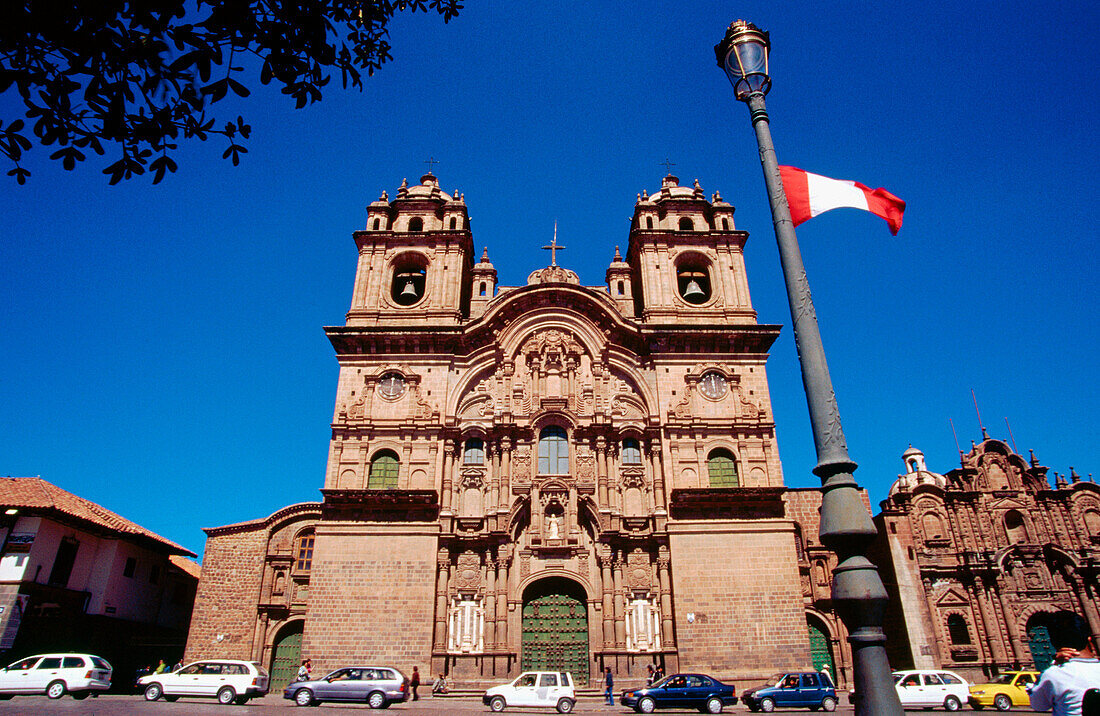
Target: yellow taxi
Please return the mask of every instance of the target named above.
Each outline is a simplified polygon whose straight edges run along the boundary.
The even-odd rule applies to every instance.
[[[968,701],[973,709],[980,710],[990,705],[1000,711],[1007,711],[1013,706],[1029,706],[1029,698],[1027,689],[1038,681],[1040,674],[1035,671],[1007,671],[990,683],[970,685]]]

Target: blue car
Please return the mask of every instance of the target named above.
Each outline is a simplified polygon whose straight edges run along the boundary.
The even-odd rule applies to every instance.
[[[680,709],[697,709],[706,713],[720,713],[724,706],[733,706],[737,702],[734,686],[701,674],[672,674],[644,688],[624,691],[620,699],[620,704],[631,708],[640,713],[651,713],[657,709],[673,708]]]
[[[764,684],[745,691],[742,696],[741,701],[753,712],[761,711],[770,712],[778,708],[803,708],[812,710],[835,711],[837,704],[837,698],[834,686],[829,678],[818,672],[783,672],[771,676]]]

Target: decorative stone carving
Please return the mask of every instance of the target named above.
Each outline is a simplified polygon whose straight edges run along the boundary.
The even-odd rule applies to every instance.
[[[526,482],[531,480],[531,449],[529,445],[520,445],[515,449],[512,459],[512,466],[513,478],[517,481]]]
[[[484,468],[464,468],[461,472],[461,480],[460,484],[463,489],[482,489],[485,483],[484,476]]]
[[[643,467],[622,467],[620,473],[620,482],[623,488],[635,487],[644,489],[646,485],[645,475],[645,471]]]
[[[480,588],[482,581],[481,568],[479,555],[471,551],[467,551],[458,556],[454,584],[455,589],[462,592],[476,591]]]

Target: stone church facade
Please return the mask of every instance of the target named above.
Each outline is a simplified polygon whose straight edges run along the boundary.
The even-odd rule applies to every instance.
[[[219,656],[260,660],[272,666],[276,685],[307,655],[319,670],[365,660],[449,675],[461,684],[494,682],[527,668],[567,669],[590,684],[607,665],[617,674],[641,676],[651,662],[741,680],[827,663],[844,684],[851,659],[844,632],[828,607],[831,555],[816,542],[819,491],[784,488],[764,365],[780,326],[758,323],[750,299],[742,250],[748,235],[734,226],[733,206],[669,175],[655,193],[638,195],[624,258],[617,248],[602,286],[582,286],[576,273],[558,264],[555,238],[548,267],[531,272],[525,286],[501,287],[486,250],[477,261],[464,196],[443,193],[433,174],[369,205],[365,229],[353,232],[359,259],[345,325],[326,328],[340,366],[322,501],[292,505],[262,520],[209,529],[203,572],[187,649],[188,658]]]
[[[979,682],[1008,668],[1047,668],[1053,655],[1048,626],[1054,613],[1069,610],[1086,618],[1093,634],[1100,634],[1100,581],[1100,487],[1071,471],[1070,478],[1055,476],[1054,487],[1033,453],[1025,459],[1002,441],[985,437],[960,458],[960,466],[941,475],[928,470],[923,453],[912,447],[902,455],[907,471],[898,477],[875,519],[879,533],[877,556],[891,600],[887,615],[888,651],[894,668],[949,668]]]

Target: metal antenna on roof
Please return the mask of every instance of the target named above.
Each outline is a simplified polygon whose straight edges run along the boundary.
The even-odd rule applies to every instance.
[[[974,389],[971,389],[972,397],[974,404],[983,440],[988,439],[988,435],[981,418],[980,412],[978,406]]]
[[[954,427],[952,419],[949,416],[948,420],[951,427],[955,443],[959,454],[960,460],[960,464],[962,464],[964,454],[959,444],[956,431]]]
[[[1004,418],[1013,447],[1013,451],[1018,454],[1019,454],[1014,438],[1009,421],[1007,417]]]

